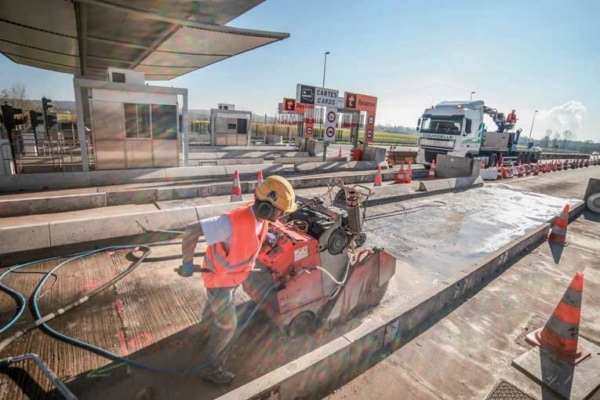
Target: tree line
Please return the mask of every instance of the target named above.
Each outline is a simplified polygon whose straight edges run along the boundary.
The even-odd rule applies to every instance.
[[[542,148],[555,150],[570,151],[577,151],[585,153],[590,153],[594,151],[600,151],[600,143],[596,143],[592,140],[578,141],[576,140],[576,134],[570,130],[563,130],[562,132],[558,130],[547,129],[542,139],[536,140],[535,144]]]

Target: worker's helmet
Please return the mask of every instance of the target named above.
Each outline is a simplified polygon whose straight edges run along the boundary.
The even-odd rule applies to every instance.
[[[289,181],[282,177],[277,175],[267,177],[255,190],[255,195],[258,200],[269,202],[274,207],[285,212],[292,212],[296,210],[297,206],[295,200],[295,192]]]

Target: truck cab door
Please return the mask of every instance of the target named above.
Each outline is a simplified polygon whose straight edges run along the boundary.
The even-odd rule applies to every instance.
[[[481,112],[476,110],[465,110],[465,116],[463,125],[463,129],[461,137],[461,151],[464,154],[478,155],[480,149],[483,137],[484,126]]]

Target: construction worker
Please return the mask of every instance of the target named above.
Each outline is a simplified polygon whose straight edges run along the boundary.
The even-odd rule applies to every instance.
[[[506,120],[506,124],[508,125],[512,125],[516,124],[517,120],[516,114],[514,108],[507,116]]]
[[[182,265],[177,272],[183,276],[191,276],[196,269],[193,263],[193,256],[198,239],[203,235],[206,240],[207,248],[201,270],[204,283],[207,293],[207,301],[202,315],[201,324],[210,334],[204,357],[207,367],[199,371],[201,378],[217,384],[227,384],[235,378],[234,374],[223,368],[228,354],[230,344],[237,327],[237,318],[234,300],[234,291],[247,277],[254,264],[262,245],[266,238],[269,222],[273,222],[297,208],[294,191],[291,185],[285,178],[278,176],[269,176],[255,190],[255,198],[253,202],[219,216],[205,219],[190,224],[186,227],[182,245]]]

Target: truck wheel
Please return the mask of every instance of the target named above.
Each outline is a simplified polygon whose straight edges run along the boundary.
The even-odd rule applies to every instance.
[[[488,167],[493,167],[497,165],[497,156],[494,152],[489,158],[488,163]]]
[[[305,311],[295,316],[288,326],[288,336],[292,338],[296,338],[306,334],[310,334],[314,332],[316,325],[315,317],[313,313],[309,311]]]

